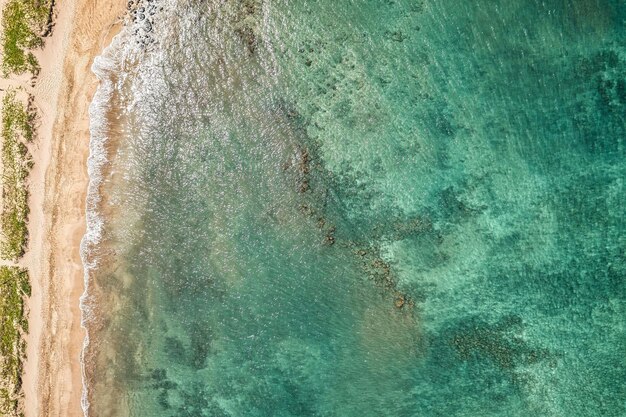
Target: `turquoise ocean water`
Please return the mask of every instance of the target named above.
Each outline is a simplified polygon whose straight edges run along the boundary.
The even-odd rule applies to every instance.
[[[91,109],[92,143],[89,231],[83,245],[88,290],[82,301],[89,338],[84,355],[86,392],[84,404],[89,416],[334,417],[626,416],[626,3],[620,0],[410,0],[241,0],[237,1],[145,0],[128,17],[128,25],[93,66],[102,82]]]

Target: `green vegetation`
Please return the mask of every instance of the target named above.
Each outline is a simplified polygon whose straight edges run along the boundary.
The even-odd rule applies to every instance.
[[[9,90],[2,100],[1,162],[2,176],[0,212],[0,257],[17,261],[24,253],[28,236],[27,222],[29,212],[27,178],[33,163],[26,145],[34,136],[34,124],[35,112],[18,99],[14,90]],[[22,369],[26,346],[23,335],[28,332],[28,324],[24,308],[24,298],[30,295],[31,291],[27,270],[16,267],[0,266],[0,416],[23,416]],[[50,27],[52,0],[9,0],[4,7],[1,24],[2,71],[4,76],[29,72],[36,75],[39,71],[39,65],[31,50],[43,46],[43,39]]]
[[[0,244],[0,255],[6,259],[17,259],[23,255],[27,242],[28,192],[26,180],[32,164],[26,143],[32,140],[34,133],[33,123],[34,113],[28,110],[21,102],[17,100],[14,91],[10,91],[3,99],[2,118],[2,150],[1,154],[2,170],[2,200],[0,218],[0,228],[2,232],[2,240]]]
[[[24,297],[30,295],[31,290],[27,271],[22,268],[1,266],[0,271],[0,371],[2,376],[0,380],[0,415],[7,416],[20,416],[20,402],[22,397],[21,382],[22,369],[26,346],[23,335],[28,332],[28,324],[24,307]]]
[[[48,0],[9,0],[3,11],[2,24],[2,69],[5,76],[11,73],[20,74],[29,71],[35,74],[39,71],[39,65],[34,55],[29,50],[43,46],[43,36],[50,22],[52,1]]]

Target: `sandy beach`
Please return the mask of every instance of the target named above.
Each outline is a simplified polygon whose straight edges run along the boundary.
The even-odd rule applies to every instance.
[[[29,269],[33,288],[33,295],[28,301],[30,333],[27,338],[27,356],[23,381],[26,416],[82,416],[81,401],[82,381],[79,357],[84,337],[80,324],[79,298],[83,290],[83,269],[79,252],[79,245],[85,229],[85,200],[88,181],[86,162],[88,156],[89,134],[88,107],[98,83],[90,69],[93,60],[111,40],[119,29],[125,9],[125,2],[118,0],[69,0],[55,5],[54,29],[43,50],[35,52],[42,68],[34,84],[27,75],[4,80],[0,88],[20,87],[34,96],[34,102],[38,115],[38,136],[30,148],[35,164],[29,178],[30,195],[29,248],[19,264]]]

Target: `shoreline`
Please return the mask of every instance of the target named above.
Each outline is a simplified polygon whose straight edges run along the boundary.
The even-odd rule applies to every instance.
[[[29,242],[27,251],[20,263],[30,270],[33,293],[27,301],[30,333],[26,336],[27,348],[23,379],[25,416],[83,416],[81,405],[83,382],[80,359],[85,333],[81,326],[81,313],[78,302],[84,288],[80,244],[86,229],[85,208],[88,182],[87,159],[89,152],[89,105],[98,85],[97,77],[90,71],[93,61],[111,41],[119,29],[125,12],[125,2],[121,0],[91,0],[80,3],[76,0],[55,5],[53,34],[46,38],[45,48],[34,52],[42,68],[33,87],[28,79],[22,83],[28,92],[34,96],[34,104],[38,114],[37,138],[30,148],[35,164],[28,179],[30,194]]]

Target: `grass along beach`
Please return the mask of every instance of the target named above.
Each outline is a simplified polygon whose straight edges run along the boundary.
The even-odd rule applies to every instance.
[[[0,315],[2,322],[0,338],[0,410],[4,416],[22,416],[25,402],[22,385],[26,345],[25,337],[28,332],[28,310],[25,305],[25,298],[32,294],[28,270],[19,264],[28,244],[28,226],[29,204],[28,176],[33,164],[28,147],[34,139],[37,114],[33,106],[33,95],[23,87],[23,80],[9,78],[10,86],[3,90],[5,94],[2,99],[1,118],[2,127],[0,161],[1,177],[0,232],[0,257],[9,264],[0,267]],[[32,85],[40,67],[38,62],[31,50],[43,45],[43,38],[49,33],[52,14],[52,4],[37,3],[28,1],[9,0],[2,8],[2,71],[4,77],[19,76],[30,72]]]
[[[82,386],[79,360],[84,334],[80,327],[79,297],[82,292],[83,278],[79,247],[85,224],[84,216],[87,181],[86,163],[89,139],[87,108],[98,83],[89,69],[94,57],[109,43],[124,12],[124,3],[119,1],[97,1],[52,3],[10,0],[0,2],[3,23],[2,60],[3,77],[0,81],[3,120],[2,185],[3,193],[1,222],[2,228],[2,315],[13,326],[3,326],[3,366],[0,405],[3,415],[48,416],[81,416],[82,412],[80,403]]]

